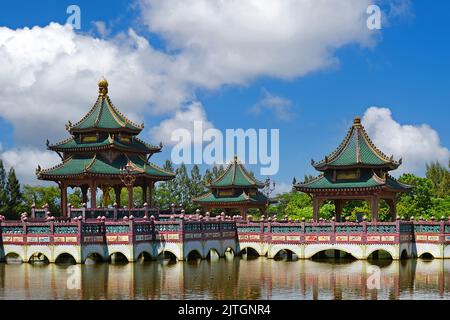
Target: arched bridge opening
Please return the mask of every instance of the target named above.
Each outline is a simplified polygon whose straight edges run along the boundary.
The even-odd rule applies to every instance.
[[[29,259],[29,263],[34,264],[48,264],[49,262],[49,260],[47,256],[42,253],[38,252],[37,252],[33,254],[32,254]]]
[[[430,261],[434,260],[434,256],[430,253],[426,252],[422,254],[421,254],[419,258],[422,260],[426,261]]]
[[[142,263],[144,263],[152,261],[152,257],[149,252],[143,251],[144,252],[140,253],[137,259],[137,262]]]
[[[202,257],[200,253],[197,250],[193,250],[189,252],[186,258],[187,261],[190,262],[197,262],[202,259]]]
[[[110,254],[109,258],[109,262],[112,264],[126,264],[130,261],[128,259],[123,253],[119,252],[115,252],[111,254]]]
[[[166,264],[174,264],[177,262],[177,258],[175,254],[173,252],[169,251],[163,251],[158,255],[157,259],[158,261],[163,263]]]
[[[326,249],[328,250],[323,250],[318,252],[311,257],[311,260],[321,262],[319,261],[324,261],[329,262],[327,261],[333,260],[337,262],[343,262],[341,263],[352,262],[358,259],[355,257],[350,253],[346,251],[337,249]]]
[[[95,252],[91,252],[86,258],[84,262],[86,264],[92,264],[104,262],[104,260],[102,256],[99,253]]]
[[[292,251],[288,249],[282,249],[275,254],[274,259],[276,261],[296,261],[298,260],[298,256]]]
[[[18,254],[14,252],[10,252],[5,256],[5,260],[7,264],[21,264],[23,261],[22,257]]]
[[[240,253],[241,257],[246,260],[254,260],[259,258],[260,257],[259,254],[256,249],[255,249],[251,247],[247,247],[243,249],[242,249]]]
[[[55,263],[57,264],[66,265],[71,265],[76,264],[76,260],[71,254],[67,253],[62,253],[55,259]]]

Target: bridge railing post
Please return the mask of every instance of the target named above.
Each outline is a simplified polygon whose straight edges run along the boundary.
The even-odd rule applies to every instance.
[[[134,233],[135,235],[134,228],[135,223],[134,218],[130,218],[128,224],[129,222],[129,243],[132,244],[134,243],[134,238],[135,240]]]
[[[361,241],[364,243],[368,242],[367,241],[367,220],[365,219],[363,219],[362,226],[362,237]]]
[[[82,220],[85,221],[86,219],[86,211],[87,205],[88,204],[84,203],[82,205]]]
[[[22,222],[22,224],[24,235],[27,235],[27,228],[28,230],[27,226],[27,222],[24,220],[20,221]]]
[[[149,206],[147,202],[143,204],[144,213],[144,217],[147,218],[148,218],[148,216]]]
[[[83,236],[83,226],[84,222],[81,220],[77,220],[78,236],[79,234],[80,240],[79,239],[81,245],[82,242]]]
[[[50,220],[49,222],[50,232],[52,234],[54,234],[54,221]]]
[[[31,207],[31,218],[35,219],[36,217],[36,205],[34,202]]]
[[[113,217],[114,221],[117,221],[118,213],[118,204],[115,202],[113,205]]]
[[[445,244],[446,241],[445,236],[445,217],[441,217],[440,222],[440,242],[444,244]]]

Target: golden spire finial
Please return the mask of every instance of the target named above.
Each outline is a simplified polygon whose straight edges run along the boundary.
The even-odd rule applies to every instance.
[[[103,76],[98,83],[99,89],[99,94],[102,95],[106,95],[108,92],[108,85],[109,85],[107,81]]]
[[[237,162],[238,158],[237,154],[235,154],[234,157],[234,162]]]
[[[354,118],[354,125],[361,125],[361,118],[358,116]]]

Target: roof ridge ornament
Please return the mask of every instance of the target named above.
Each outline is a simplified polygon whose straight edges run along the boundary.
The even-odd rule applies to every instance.
[[[356,126],[361,126],[361,118],[358,116],[357,115],[354,119],[353,125]]]
[[[99,91],[99,95],[106,96],[108,92],[108,85],[109,85],[107,80],[103,77],[102,78],[98,83]]]

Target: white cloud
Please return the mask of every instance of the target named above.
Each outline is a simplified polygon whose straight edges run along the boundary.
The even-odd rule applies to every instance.
[[[277,119],[284,121],[290,121],[293,117],[292,107],[293,105],[292,101],[272,94],[264,88],[263,90],[263,96],[261,100],[250,108],[249,111],[254,114],[259,115],[264,109],[274,112]]]
[[[438,133],[431,127],[427,124],[415,125],[401,124],[395,121],[392,117],[391,110],[387,108],[371,107],[366,110],[362,121],[368,133],[377,147],[388,156],[393,155],[397,159],[403,157],[403,163],[398,170],[392,173],[397,173],[410,172],[421,175],[425,173],[426,164],[433,161],[438,161],[445,165],[447,164],[450,157],[450,150],[441,145]]]
[[[199,88],[216,89],[224,85],[246,84],[250,80],[262,76],[293,78],[338,64],[335,50],[352,43],[370,47],[375,43],[377,33],[366,29],[366,10],[369,0],[327,1],[295,0],[265,1],[253,0],[182,0],[141,0],[142,21],[148,25],[150,30],[167,42],[168,50],[157,50],[148,41],[131,30],[106,40],[75,32],[68,26],[51,23],[47,26],[15,29],[0,26],[0,116],[12,124],[17,148],[10,151],[43,149],[45,139],[56,140],[67,136],[63,125],[69,120],[74,122],[80,119],[92,105],[97,95],[97,80],[104,75],[110,83],[110,95],[114,103],[131,119],[139,123],[145,114],[167,114],[176,113],[174,118],[160,124],[162,131],[180,115],[185,117],[200,111],[196,108],[182,109],[187,102],[195,100],[195,90]],[[16,167],[28,165],[29,178],[34,177],[35,162],[24,158],[25,164],[16,163]],[[104,34],[108,31],[105,24],[96,23],[97,31]],[[202,107],[200,117],[209,123]]]
[[[103,21],[94,21],[93,24],[95,28],[95,29],[99,35],[103,38],[107,37],[110,34],[111,30],[107,27],[105,22]]]
[[[102,75],[106,76],[110,84],[110,95],[114,103],[126,114],[136,121],[142,119],[142,113],[163,113],[178,109],[181,103],[191,97],[190,90],[171,73],[173,61],[171,57],[154,50],[147,41],[131,30],[126,34],[121,34],[111,40],[103,40],[75,33],[70,27],[52,23],[45,27],[36,27],[13,30],[0,26],[0,110],[0,116],[12,123],[15,129],[14,138],[19,145],[28,145],[41,146],[47,137],[56,138],[65,136],[64,125],[68,120],[77,121],[89,110],[97,96],[97,82]]]
[[[291,192],[293,187],[292,184],[287,184],[289,183],[280,182],[282,183],[276,183],[275,190],[273,194],[273,195],[277,195],[285,193]]]
[[[175,112],[174,116],[161,122],[159,125],[150,129],[150,134],[155,141],[161,141],[167,144],[172,145],[177,142],[171,140],[172,134],[175,130],[180,129],[185,129],[189,131],[192,137],[194,137],[194,121],[201,122],[203,131],[209,129],[214,128],[213,124],[207,120],[206,114],[200,102],[194,102],[183,109]]]
[[[181,52],[179,57],[180,71],[190,75],[190,81],[209,88],[216,87],[225,83],[238,84],[260,76],[270,76],[289,79],[332,66],[336,65],[338,61],[334,54],[336,50],[346,45],[355,43],[364,46],[372,46],[375,42],[378,33],[368,29],[366,25],[367,18],[366,9],[373,1],[369,0],[326,1],[298,0],[173,0],[141,0],[142,19],[147,25],[150,31],[155,32],[167,41],[169,50]]]
[[[3,160],[6,170],[9,170],[9,168],[14,167],[15,171],[20,183],[35,185],[42,185],[43,181],[38,181],[35,175],[35,170],[39,164],[43,168],[51,167],[59,163],[60,159],[55,152],[43,151],[36,148],[27,148],[19,147],[0,152],[0,159]]]

